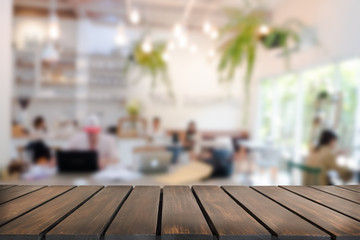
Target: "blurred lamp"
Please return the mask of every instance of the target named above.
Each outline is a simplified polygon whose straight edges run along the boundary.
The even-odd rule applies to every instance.
[[[212,49],[211,48],[208,52],[208,57],[214,57],[215,55],[215,51]]]
[[[170,41],[167,45],[167,50],[172,51],[175,49],[175,44],[174,43]]]
[[[263,36],[265,36],[269,34],[270,30],[270,29],[267,25],[263,24],[259,27],[259,34]]]
[[[205,23],[204,21],[203,28],[204,33],[210,33],[212,27],[210,23],[211,22],[206,21]]]
[[[218,37],[218,31],[215,29],[213,29],[210,34],[211,38],[213,39],[217,39]]]
[[[183,31],[182,26],[178,23],[176,24],[175,25],[173,29],[173,33],[175,37],[179,38],[183,35]]]
[[[166,52],[165,51],[162,55],[162,59],[166,62],[168,61],[170,57],[168,53]]]
[[[48,42],[43,50],[42,54],[42,58],[44,61],[51,62],[55,62],[59,60],[59,54],[53,43],[49,42]]]
[[[147,37],[146,37],[143,42],[141,46],[142,51],[146,53],[150,53],[153,49],[152,43],[151,42],[149,38]]]
[[[122,25],[119,25],[116,36],[115,37],[115,41],[116,45],[120,46],[124,46],[126,45],[128,41],[127,40],[126,31],[124,25],[120,24]]]
[[[190,48],[190,52],[194,54],[195,53],[197,53],[198,49],[196,45],[191,45]]]
[[[58,39],[60,34],[59,26],[57,16],[54,14],[50,16],[49,31],[49,35],[50,39],[54,41]]]
[[[186,48],[188,44],[188,41],[186,36],[184,35],[182,35],[179,39],[179,44],[180,48]]]
[[[136,24],[138,24],[140,21],[140,16],[139,12],[135,9],[132,9],[129,16],[131,23]]]

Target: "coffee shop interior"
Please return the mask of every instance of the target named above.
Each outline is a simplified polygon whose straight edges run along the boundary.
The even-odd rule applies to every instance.
[[[312,185],[357,184],[360,180],[360,34],[358,30],[360,0],[170,0],[2,0],[0,8],[1,51],[0,86],[0,182],[4,184],[88,185],[93,184],[159,185],[198,184],[221,185]]]

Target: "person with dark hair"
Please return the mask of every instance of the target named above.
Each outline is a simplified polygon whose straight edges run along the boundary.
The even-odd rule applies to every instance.
[[[320,135],[319,140],[313,152],[309,156],[306,161],[306,166],[320,169],[320,173],[315,182],[314,177],[307,173],[304,174],[303,183],[305,185],[327,185],[331,184],[328,174],[329,170],[334,170],[338,172],[340,178],[346,181],[350,179],[352,174],[349,170],[338,165],[336,161],[337,156],[335,152],[338,138],[334,132],[330,130],[323,130]]]
[[[33,130],[31,133],[31,141],[26,145],[25,150],[30,153],[31,159],[32,162],[36,164],[41,164],[48,163],[51,159],[51,151],[49,147],[47,145],[44,140],[46,137],[47,133],[47,129],[46,125],[45,120],[42,116],[36,116],[33,121]]]
[[[38,140],[42,140],[47,134],[47,130],[46,123],[44,117],[40,116],[36,116],[33,121],[33,130],[31,135],[33,139]]]

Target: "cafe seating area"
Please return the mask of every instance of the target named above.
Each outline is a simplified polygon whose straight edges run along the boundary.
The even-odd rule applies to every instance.
[[[356,30],[360,17],[357,11],[360,7],[358,0],[302,0],[171,0],[3,0],[0,9],[0,28],[3,38],[0,44],[0,127],[0,183],[8,186],[43,185],[130,185],[182,186],[205,185],[225,186],[340,185],[357,185],[360,181],[360,62],[359,35]]]

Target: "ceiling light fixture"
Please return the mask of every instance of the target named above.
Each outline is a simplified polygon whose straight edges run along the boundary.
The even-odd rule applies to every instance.
[[[167,50],[172,51],[175,49],[175,44],[174,43],[170,41],[167,45]]]
[[[269,34],[270,30],[270,29],[267,25],[263,24],[259,27],[259,31],[260,35],[265,36]]]
[[[203,29],[204,33],[208,34],[209,33],[210,33],[212,27],[209,21],[205,21],[203,25]]]
[[[130,12],[129,16],[130,22],[134,24],[138,24],[139,23],[141,19],[140,14],[137,9],[133,8]]]
[[[188,44],[188,40],[186,36],[187,35],[182,35],[179,39],[178,41],[180,48],[186,48]]]
[[[122,24],[121,23],[118,27],[117,32],[115,38],[115,42],[117,46],[125,46],[128,42],[126,34],[126,30],[124,25]]]
[[[212,58],[213,57],[215,56],[215,51],[212,49],[211,48],[208,52],[208,57]]]
[[[162,57],[163,61],[168,62],[170,58],[169,54],[165,51],[162,55]]]
[[[218,37],[218,31],[215,29],[213,29],[210,33],[210,37],[213,39],[217,39]]]
[[[141,45],[141,47],[142,51],[146,53],[150,53],[153,49],[152,43],[149,37],[146,37]]]
[[[191,45],[190,48],[190,52],[193,53],[193,54],[198,52],[198,49],[196,45]]]

